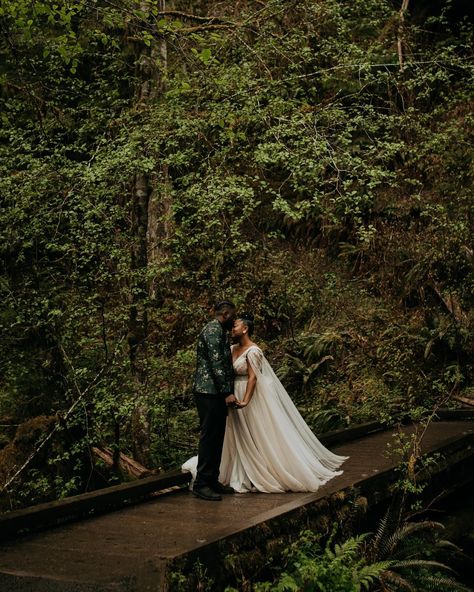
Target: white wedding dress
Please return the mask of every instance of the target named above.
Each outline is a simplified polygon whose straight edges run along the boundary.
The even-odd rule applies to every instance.
[[[331,478],[343,472],[337,470],[347,457],[337,456],[324,447],[309,428],[258,346],[252,345],[234,361],[235,380],[234,393],[239,400],[243,400],[248,378],[247,361],[251,366],[257,377],[256,387],[250,403],[240,410],[229,409],[219,479],[223,483],[231,486],[239,493],[254,491],[273,493],[289,491],[298,492],[314,492]],[[196,474],[197,456],[188,460],[182,467],[182,471],[191,471],[194,479]]]

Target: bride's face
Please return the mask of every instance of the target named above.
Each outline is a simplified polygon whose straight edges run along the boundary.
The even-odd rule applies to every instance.
[[[236,340],[237,340],[241,339],[243,335],[247,332],[247,328],[246,326],[241,319],[237,319],[234,323],[232,330],[232,338]]]

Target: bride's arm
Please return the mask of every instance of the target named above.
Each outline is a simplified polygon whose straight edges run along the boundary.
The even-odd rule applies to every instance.
[[[254,393],[256,384],[257,382],[257,378],[254,369],[247,359],[248,378],[247,385],[244,397],[242,401],[237,401],[237,403],[240,407],[244,407],[248,405]]]

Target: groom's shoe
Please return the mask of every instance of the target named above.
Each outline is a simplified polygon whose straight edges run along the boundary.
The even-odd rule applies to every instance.
[[[223,500],[221,496],[208,486],[201,486],[203,487],[193,488],[193,493],[195,496],[208,501],[218,501]]]
[[[219,494],[234,494],[235,490],[231,487],[223,484],[219,482],[217,482],[211,485],[211,489],[215,492]]]

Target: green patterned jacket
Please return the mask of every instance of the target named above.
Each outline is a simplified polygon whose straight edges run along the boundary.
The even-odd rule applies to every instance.
[[[216,319],[207,324],[202,330],[198,340],[197,349],[196,371],[194,376],[193,389],[194,392],[227,396],[233,392],[233,384],[234,376],[231,351],[226,334],[220,322]]]

